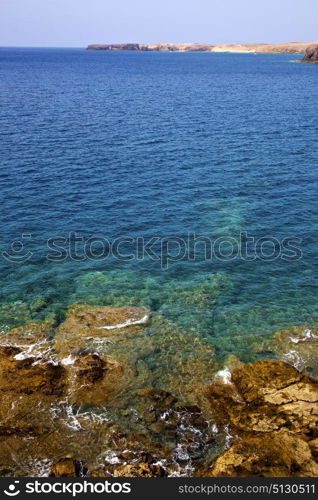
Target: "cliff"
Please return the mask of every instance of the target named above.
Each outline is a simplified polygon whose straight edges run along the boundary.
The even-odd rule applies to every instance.
[[[121,51],[152,51],[175,52],[212,52],[245,53],[279,53],[304,54],[307,48],[313,47],[313,44],[309,42],[288,42],[290,43],[276,44],[267,44],[263,43],[253,44],[211,44],[189,43],[170,43],[148,44],[131,43],[111,44],[96,44],[88,45],[87,50]]]
[[[305,54],[303,61],[304,62],[318,63],[318,45],[311,45],[306,49]]]

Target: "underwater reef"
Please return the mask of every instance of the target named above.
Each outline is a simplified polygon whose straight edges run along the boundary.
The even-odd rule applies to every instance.
[[[302,327],[279,331],[272,338],[257,345],[257,355],[266,358],[246,364],[231,353],[222,363],[216,359],[214,347],[203,338],[183,331],[173,322],[145,307],[72,304],[60,322],[50,319],[41,323],[30,323],[2,333],[0,339],[0,476],[109,477],[161,477],[165,476],[230,477],[303,477],[318,476],[318,385],[317,354],[318,330]]]

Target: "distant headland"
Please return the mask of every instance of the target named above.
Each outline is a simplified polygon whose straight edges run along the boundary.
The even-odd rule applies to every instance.
[[[318,42],[287,42],[289,43],[273,44],[260,43],[250,44],[214,44],[192,43],[166,43],[148,44],[130,43],[108,44],[94,44],[88,45],[87,50],[112,51],[138,51],[183,52],[211,52],[234,53],[279,53],[304,54],[308,47],[318,43]]]
[[[305,54],[303,61],[304,62],[314,63],[318,63],[318,45],[311,45],[306,49]]]

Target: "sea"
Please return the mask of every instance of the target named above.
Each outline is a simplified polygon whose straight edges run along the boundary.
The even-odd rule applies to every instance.
[[[244,361],[253,361],[258,355],[257,345],[278,330],[299,325],[316,326],[318,321],[317,279],[318,165],[318,65],[299,64],[300,55],[194,53],[112,52],[46,48],[0,48],[0,192],[1,202],[0,277],[0,332],[32,322],[52,321],[57,325],[64,319],[68,306],[75,303],[116,306],[143,306],[175,325],[178,331],[203,339],[214,347],[217,360],[233,354]]]

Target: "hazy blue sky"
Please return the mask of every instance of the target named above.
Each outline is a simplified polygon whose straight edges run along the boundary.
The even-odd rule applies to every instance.
[[[316,41],[318,41],[318,0],[153,0],[0,0],[0,46],[85,46],[90,43],[127,42],[221,42],[225,43],[244,42]]]

